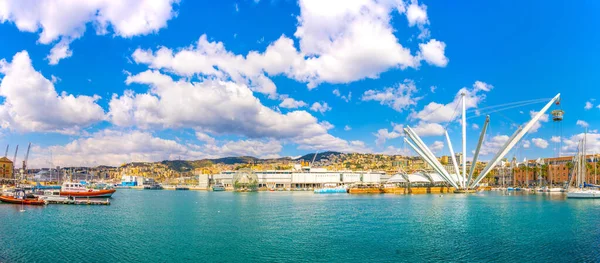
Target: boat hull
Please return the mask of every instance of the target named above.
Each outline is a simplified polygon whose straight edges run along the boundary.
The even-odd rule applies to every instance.
[[[568,192],[567,194],[567,198],[582,199],[600,199],[600,191],[586,191],[584,192]]]
[[[333,193],[347,193],[348,190],[345,188],[322,188],[320,189],[316,189],[315,188],[314,193],[320,194]]]
[[[46,203],[44,200],[34,199],[20,199],[8,196],[0,196],[0,201],[7,203],[15,204],[32,205],[46,205]]]
[[[348,192],[348,193],[353,194],[380,194],[384,193],[383,189],[379,188],[350,188]]]
[[[93,198],[103,198],[110,197],[117,191],[114,189],[106,189],[104,190],[90,190],[86,192],[68,191],[62,191],[60,192],[60,196],[84,197]]]

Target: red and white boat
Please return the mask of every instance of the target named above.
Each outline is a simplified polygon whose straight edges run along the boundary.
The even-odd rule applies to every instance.
[[[83,184],[79,183],[68,182],[64,182],[61,187],[60,196],[82,197],[97,198],[103,198],[110,197],[117,191],[114,189],[92,189],[86,188]]]

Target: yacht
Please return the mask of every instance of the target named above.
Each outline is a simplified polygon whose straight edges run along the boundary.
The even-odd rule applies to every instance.
[[[220,182],[216,183],[216,184],[212,186],[212,190],[215,191],[225,191],[225,186],[221,183]]]
[[[586,144],[585,137],[587,137],[587,130],[583,139],[579,143],[578,150],[574,162],[573,175],[570,180],[576,179],[576,184],[577,188],[567,192],[567,198],[588,199],[600,199],[600,194],[599,185],[588,184],[585,182],[586,168],[587,161],[586,158]]]

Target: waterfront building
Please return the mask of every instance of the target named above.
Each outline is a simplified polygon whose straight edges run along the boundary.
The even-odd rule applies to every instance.
[[[331,185],[349,185],[360,182],[365,183],[373,183],[378,184],[389,177],[385,172],[377,171],[332,171],[322,168],[314,168],[307,166],[295,165],[291,170],[277,170],[255,171],[258,181],[258,188],[281,189],[281,188],[290,189],[319,188],[326,184]],[[233,178],[237,171],[225,171],[212,175],[212,184],[216,183],[220,183],[224,184],[226,188],[231,189],[233,186]]]
[[[9,159],[6,157],[1,157],[0,160],[0,178],[4,178],[8,179],[13,177],[13,162]]]

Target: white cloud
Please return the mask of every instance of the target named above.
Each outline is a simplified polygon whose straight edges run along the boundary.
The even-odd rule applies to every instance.
[[[531,142],[528,140],[523,140],[521,143],[521,147],[525,149],[526,149],[530,148]]]
[[[546,149],[547,148],[549,144],[546,140],[539,138],[534,138],[531,140],[535,146],[542,149]]]
[[[480,128],[479,125],[478,126],[475,122],[474,124],[473,122],[472,127],[474,130],[478,130]]]
[[[561,141],[561,140],[560,136],[552,136],[550,141],[557,143]]]
[[[303,101],[299,101],[292,98],[285,98],[279,105],[279,107],[291,109],[294,109],[307,106],[307,104]]]
[[[547,123],[549,120],[549,115],[547,114],[543,114],[536,123],[534,123],[529,131],[529,133],[534,133],[538,131],[538,130],[542,125],[542,123]],[[539,112],[534,111],[530,111],[530,117],[532,118]]]
[[[320,102],[314,102],[310,108],[310,110],[317,112],[319,112],[322,114],[332,109],[331,108],[326,102],[318,103]]]
[[[214,138],[207,134],[199,131],[196,131],[195,135],[198,140],[209,144],[215,144],[216,140]]]
[[[51,152],[54,165],[66,166],[79,165],[83,166],[110,165],[116,166],[127,162],[138,161],[159,161],[169,159],[176,159],[180,156],[187,157],[198,156],[202,156],[202,154],[190,151],[188,148],[172,140],[158,138],[147,132],[136,131],[126,132],[111,130],[103,130],[95,133],[89,137],[84,137],[76,139],[65,145],[56,145],[43,148],[37,148],[32,151],[32,167],[47,167],[47,161]]]
[[[34,147],[31,161],[32,167],[48,167],[47,161],[52,153],[54,165],[67,166],[75,165],[81,166],[112,165],[116,166],[127,162],[172,160],[181,158],[191,160],[206,158],[214,158],[230,156],[250,156],[261,157],[278,155],[283,148],[280,142],[275,140],[252,140],[227,141],[219,143],[212,141],[210,135],[202,138],[208,143],[200,146],[193,144],[184,145],[172,140],[159,138],[148,132],[136,130],[126,132],[108,129],[99,131],[88,137],[82,137],[74,140],[65,145],[57,145],[46,147]]]
[[[329,122],[327,121],[323,121],[319,123],[319,124],[327,130],[333,129],[335,126]]]
[[[591,102],[587,101],[585,104],[584,108],[585,110],[589,110],[589,109],[593,108],[593,104]],[[600,108],[600,105],[599,106]]]
[[[390,107],[399,112],[407,109],[411,106],[416,105],[418,100],[422,99],[418,97],[414,97],[414,93],[418,91],[415,84],[413,80],[405,79],[403,83],[399,83],[394,87],[388,87],[383,90],[369,90],[365,91],[361,99],[364,101],[378,101],[382,105],[386,105]]]
[[[415,25],[421,30],[421,32],[418,37],[420,39],[424,39],[429,37],[430,33],[428,28],[425,26],[429,24],[428,16],[426,11],[427,7],[423,4],[419,5],[417,1],[413,1],[406,9],[406,14],[409,24],[411,27]]]
[[[345,125],[344,130],[346,131],[350,131],[352,129],[349,125]]]
[[[425,44],[419,44],[419,51],[420,49],[419,56],[423,59],[429,64],[434,65],[440,67],[445,67],[448,63],[449,59],[445,56],[445,52],[446,44],[442,42],[435,39],[431,39]]]
[[[454,117],[455,119],[460,117],[460,109],[458,108],[462,93],[465,93],[466,105],[467,110],[478,107],[478,106],[486,97],[484,92],[491,90],[494,87],[481,81],[476,81],[473,85],[472,89],[463,88],[459,90],[455,96],[453,101],[447,104],[442,104],[435,102],[431,102],[424,107],[421,111],[411,113],[410,118],[430,122],[442,123],[449,122]]]
[[[430,86],[430,89],[431,93],[435,93],[436,89],[437,91],[437,86]]]
[[[13,23],[21,31],[35,33],[39,32],[38,43],[49,44],[59,41],[52,49],[48,57],[50,64],[56,64],[59,60],[73,55],[68,45],[74,40],[83,36],[89,23],[93,25],[98,35],[107,34],[110,27],[116,36],[127,38],[140,35],[144,35],[156,32],[160,29],[166,27],[167,21],[177,15],[173,8],[179,1],[175,0],[157,0],[153,1],[133,0],[123,2],[107,0],[85,1],[34,1],[6,0],[0,4],[0,23]]]
[[[340,89],[334,89],[332,93],[336,96],[339,97],[346,102],[348,102],[350,101],[352,96],[352,92],[349,92],[348,95],[342,95],[339,90]]]
[[[63,92],[58,94],[52,81],[48,80],[39,72],[34,69],[30,57],[25,50],[14,55],[12,61],[0,60],[0,74],[4,75],[0,84],[0,96],[4,97],[4,101],[0,106],[0,127],[23,132],[54,132],[72,134],[77,132],[81,129],[103,120],[105,116],[104,111],[96,102],[101,98],[96,95],[90,96],[81,95],[75,96]]]
[[[322,83],[347,83],[367,78],[378,78],[379,74],[393,68],[419,67],[420,59],[426,59],[430,64],[446,66],[447,60],[443,55],[445,44],[436,40],[429,41],[420,51],[421,55],[413,56],[410,50],[400,44],[394,34],[395,29],[390,25],[392,12],[396,10],[403,14],[406,5],[398,0],[386,1],[365,0],[361,1],[333,1],[301,0],[297,28],[294,34],[299,43],[299,50],[291,38],[282,36],[268,46],[264,53],[250,51],[246,56],[234,54],[226,50],[222,42],[209,42],[204,34],[195,46],[187,47],[177,52],[163,46],[156,51],[137,49],[132,56],[136,62],[150,65],[152,68],[168,70],[183,76],[189,76],[195,74],[215,76],[223,80],[244,81],[247,85],[257,78],[265,79],[267,75],[272,76],[281,74],[301,82],[308,83],[308,88],[313,88]],[[275,88],[263,89],[257,86],[256,90],[273,96]],[[422,15],[416,15],[411,20],[421,26],[424,22]]]
[[[434,136],[439,136],[444,135],[445,130],[443,126],[437,123],[420,122],[416,125],[418,126],[413,127],[414,132],[421,137]]]
[[[316,134],[322,134],[327,131],[317,123],[317,119],[305,111],[293,111],[282,114],[262,105],[247,86],[229,82],[210,80],[194,83],[183,80],[175,81],[170,77],[155,71],[148,70],[139,74],[130,76],[126,80],[127,84],[148,84],[151,88],[148,93],[137,94],[131,91],[127,91],[121,96],[114,94],[109,104],[109,117],[114,124],[120,126],[137,126],[141,128],[159,127],[158,128],[200,127],[205,131],[218,134],[233,134],[246,136],[252,138],[262,137],[285,138],[292,138],[298,136],[310,136]]]
[[[577,120],[576,125],[583,127],[581,128],[585,128],[589,127],[589,124],[585,121],[581,120]]]
[[[491,138],[492,139],[485,140],[480,150],[480,155],[485,155],[496,154],[504,144],[508,141],[509,137],[508,135],[498,135]]]
[[[391,131],[389,131],[386,129],[380,129],[373,135],[377,138],[376,139],[375,141],[377,146],[381,146],[381,145],[385,144],[386,141],[390,139],[394,139],[399,137],[403,135],[403,125],[401,124],[396,124],[392,123],[392,127],[393,127]]]
[[[577,150],[578,145],[579,141],[585,138],[586,142],[586,152],[589,154],[600,153],[600,134],[596,132],[592,133],[587,133],[587,136],[585,136],[585,133],[581,133],[573,135],[569,138],[564,138],[563,141],[562,154],[574,154]]]
[[[434,141],[434,143],[430,145],[429,144],[429,148],[432,152],[436,153],[444,149],[444,143],[441,141]]]

